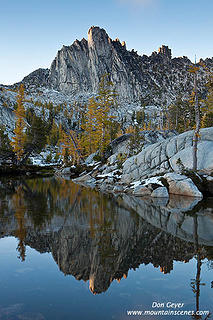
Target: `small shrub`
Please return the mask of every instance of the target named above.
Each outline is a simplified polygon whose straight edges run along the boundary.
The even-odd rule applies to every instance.
[[[50,154],[52,153],[48,154],[45,161],[47,162],[45,163],[51,163],[52,161],[52,154]]]
[[[56,154],[54,158],[54,162],[58,162],[59,160],[59,154]]]
[[[127,158],[127,155],[124,153],[119,153],[117,156],[117,165],[118,169],[122,169],[123,168],[123,164]]]
[[[176,163],[178,167],[181,172],[182,174],[185,169],[185,167],[180,158],[178,158],[176,162]]]
[[[32,165],[33,163],[31,159],[29,157],[26,162],[27,165]]]
[[[99,154],[98,154],[93,157],[94,161],[95,161],[99,162],[103,160],[103,157]]]

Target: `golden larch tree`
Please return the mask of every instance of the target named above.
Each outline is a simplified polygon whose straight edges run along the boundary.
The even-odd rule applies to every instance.
[[[81,144],[83,148],[84,152],[85,155],[89,155],[97,150],[99,145],[100,135],[97,129],[99,124],[98,121],[98,106],[96,101],[95,98],[94,98],[89,99],[86,115],[85,113],[84,123],[82,126],[83,131],[84,129],[84,133],[81,138]]]
[[[112,124],[114,117],[110,113],[111,109],[116,105],[115,99],[116,95],[112,89],[112,82],[108,81],[108,75],[104,75],[101,79],[99,86],[98,93],[96,97],[90,99],[88,105],[84,120],[84,127],[83,125],[84,133],[82,139],[82,144],[87,155],[100,149],[100,154],[103,155],[105,149],[112,139],[113,133],[113,129]]]
[[[24,131],[26,126],[25,121],[25,117],[24,98],[24,87],[21,83],[17,97],[17,107],[15,111],[14,111],[16,118],[14,133],[15,134],[13,138],[12,137],[11,145],[15,154],[17,158],[18,162],[20,162],[24,153],[24,146],[26,138],[25,132]]]

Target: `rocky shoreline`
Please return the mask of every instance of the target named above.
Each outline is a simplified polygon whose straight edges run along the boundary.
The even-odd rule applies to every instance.
[[[142,142],[138,149],[134,150],[134,155],[129,154],[130,142],[131,134],[126,134],[116,139],[111,143],[110,148],[105,155],[104,161],[95,161],[97,154],[93,154],[88,157],[82,165],[61,168],[60,166],[26,166],[21,168],[16,166],[9,165],[0,167],[0,176],[10,176],[25,175],[30,177],[39,176],[44,177],[53,175],[60,176],[71,179],[76,183],[95,188],[103,192],[119,194],[119,193],[130,194],[139,197],[169,199],[171,195],[194,197],[200,199],[213,196],[213,127],[201,129],[200,139],[198,145],[198,169],[195,173],[191,168],[192,164],[192,147],[193,131],[189,131],[178,135],[174,132],[170,131],[146,131],[142,133]]]
[[[128,147],[128,138],[115,142],[111,149],[111,153],[107,158],[104,164],[100,162],[95,162],[92,155],[86,160],[87,170],[82,172],[79,176],[72,180],[76,183],[96,188],[104,192],[117,193],[127,193],[142,197],[161,198],[169,198],[170,194],[191,197],[195,197],[200,199],[213,196],[213,127],[201,129],[201,134],[198,146],[198,170],[194,173],[192,169],[192,145],[193,131],[189,131],[179,135],[167,134],[164,138],[161,134],[154,132],[149,132],[149,134],[144,133],[144,143],[142,151],[130,157],[126,156]],[[58,173],[64,176],[72,176],[72,168],[65,168]],[[151,134],[156,138],[150,141]],[[123,163],[120,159],[124,159]]]
[[[0,165],[0,177],[14,177],[18,176],[41,177],[46,177],[53,176],[55,172],[55,170],[59,170],[54,166],[46,166],[30,165],[20,166],[9,164],[3,164],[5,165]]]
[[[123,182],[121,178],[121,170],[117,170],[113,172],[115,174],[101,174],[103,167],[95,167],[91,172],[82,174],[78,177],[72,180],[73,182],[81,184],[87,186],[99,189],[101,191],[112,193],[124,193],[131,194],[135,196],[143,197],[160,198],[169,198],[170,195],[175,195],[191,197],[195,197],[201,199],[204,197],[209,197],[213,196],[213,177],[205,175],[193,174],[193,176],[191,172],[192,178],[186,175],[174,172],[169,172],[162,176],[157,176],[139,180],[128,183]]]

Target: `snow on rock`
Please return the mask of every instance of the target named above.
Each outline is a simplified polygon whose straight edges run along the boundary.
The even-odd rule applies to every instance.
[[[146,186],[150,184],[157,184],[161,186],[163,186],[163,184],[160,180],[161,177],[150,177],[152,178],[142,180],[144,186]]]
[[[99,174],[98,173],[97,178],[101,178],[112,177],[119,178],[119,175],[118,174],[122,172],[119,170],[115,170],[113,171],[112,171],[108,173],[103,174]]]
[[[141,185],[141,181],[139,180],[137,181],[135,181],[130,184],[131,188],[133,188],[134,189],[140,185]]]

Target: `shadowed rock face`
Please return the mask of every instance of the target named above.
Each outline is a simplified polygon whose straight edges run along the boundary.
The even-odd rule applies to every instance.
[[[191,61],[186,57],[177,58],[171,59],[171,51],[167,46],[162,46],[158,52],[154,52],[149,57],[145,55],[139,56],[135,50],[127,51],[125,42],[120,43],[119,39],[113,40],[109,37],[105,30],[94,26],[88,30],[88,39],[77,40],[70,46],[63,46],[52,63],[47,78],[47,70],[39,69],[24,79],[30,83],[37,82],[38,78],[44,86],[49,85],[50,87],[73,95],[97,92],[100,77],[109,72],[109,79],[114,83],[115,89],[121,98],[130,101],[141,101],[146,104],[165,104],[175,100],[179,96],[183,96],[187,97],[192,92],[193,86],[193,80],[188,70]],[[205,92],[205,80],[204,70],[200,70],[198,86],[201,92]],[[203,62],[210,67],[213,66],[213,59],[207,59]]]
[[[193,218],[184,213],[185,208],[192,209],[195,204],[186,202],[184,207],[179,205],[175,208],[177,200],[166,205],[153,202],[147,202],[140,199],[128,196],[116,198],[110,196],[106,196],[93,190],[83,188],[68,181],[53,179],[35,179],[37,180],[18,181],[13,183],[2,183],[0,190],[1,201],[0,210],[0,236],[16,236],[19,240],[19,253],[24,261],[25,257],[25,246],[28,245],[40,252],[50,252],[62,272],[67,275],[72,275],[78,280],[89,281],[90,290],[95,294],[106,291],[114,279],[120,281],[122,277],[126,278],[130,269],[138,268],[142,264],[152,263],[156,267],[160,267],[162,272],[167,273],[173,270],[173,261],[189,261],[195,254],[194,236],[196,236],[203,257],[208,255],[208,247],[200,247],[204,243],[211,247],[212,242],[202,238],[207,224],[212,224],[209,209],[198,208],[197,231],[193,231]]]
[[[44,69],[40,68],[31,73],[22,80],[22,84],[23,83],[29,86],[33,85],[36,86],[44,86],[44,87],[48,85],[49,69]]]

